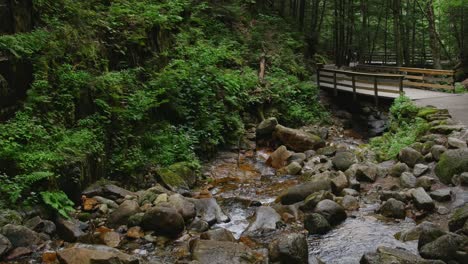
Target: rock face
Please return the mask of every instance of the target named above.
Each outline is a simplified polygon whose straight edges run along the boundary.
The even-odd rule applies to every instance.
[[[288,160],[291,156],[293,154],[289,151],[287,149],[285,146],[281,146],[275,150],[269,157],[266,163],[270,166],[276,169],[279,169],[285,166],[286,166]]]
[[[446,262],[453,260],[462,259],[464,255],[466,261],[466,253],[459,253],[456,251],[463,251],[464,247],[468,246],[468,238],[464,236],[451,233],[448,234],[444,235],[429,243],[428,243],[421,248],[419,252],[422,257],[430,259],[437,259],[442,260]]]
[[[1,228],[0,233],[6,237],[11,243],[12,247],[27,247],[41,243],[42,241],[38,233],[35,232],[26,227],[12,224],[8,224]]]
[[[402,162],[406,164],[410,167],[414,167],[415,164],[420,163],[424,160],[424,158],[421,153],[420,153],[414,149],[409,147],[406,147],[401,150],[398,155],[398,159]]]
[[[308,229],[309,234],[324,234],[331,230],[331,226],[330,225],[325,217],[317,213],[313,213],[311,214],[306,214],[304,218],[304,227],[307,231]]]
[[[0,234],[0,260],[4,254],[5,255],[12,247],[12,245],[11,243],[8,239],[8,238]]]
[[[432,199],[425,191],[422,187],[413,190],[411,193],[417,208],[423,210],[427,210],[429,211],[434,209],[435,205]]]
[[[281,237],[270,245],[270,257],[271,261],[279,261],[279,263],[304,264],[308,262],[308,248],[307,243],[306,236],[302,234],[288,234]]]
[[[144,215],[142,221],[141,226],[146,230],[151,230],[155,232],[155,234],[168,236],[171,237],[175,237],[181,233],[184,229],[185,225],[183,217],[177,212],[177,210],[171,207],[156,206],[147,211]]]
[[[436,166],[435,171],[436,175],[439,177],[440,181],[446,184],[450,184],[454,175],[462,173],[468,171],[468,149],[459,149],[455,150],[449,150],[445,152],[441,155],[440,159]]]
[[[335,202],[331,200],[324,200],[319,202],[314,210],[314,212],[324,216],[331,225],[336,225],[340,223],[345,220],[347,216],[345,211],[344,208]]]
[[[101,245],[74,244],[73,247],[64,249],[57,252],[57,256],[61,263],[68,264],[80,264],[103,263],[111,263],[132,264],[136,264],[140,262],[133,257],[113,248]]]
[[[404,219],[406,216],[405,209],[405,205],[403,202],[390,198],[382,205],[378,211],[380,213],[384,216],[389,217],[401,219]]]
[[[307,183],[297,185],[289,188],[285,193],[281,194],[279,198],[282,204],[287,205],[302,201],[308,197],[312,193],[324,190],[327,191],[331,190],[331,181],[324,179],[318,181]]]
[[[462,228],[466,223],[468,219],[468,204],[466,204],[462,207],[461,207],[454,211],[453,215],[451,216],[448,225],[449,223],[449,230],[453,232],[454,232]]]
[[[269,118],[264,120],[258,125],[256,129],[256,133],[257,137],[261,136],[265,136],[270,135],[274,132],[275,128],[278,124],[278,122],[276,118],[275,117],[271,117]]]
[[[352,165],[358,162],[355,154],[351,152],[347,151],[342,151],[344,152],[338,152],[332,160],[333,164],[337,170],[345,171]]]
[[[272,207],[262,206],[257,209],[255,216],[255,219],[249,226],[246,231],[248,232],[252,232],[266,230],[275,230],[278,222],[281,221],[281,217]]]
[[[240,243],[237,243],[225,241],[199,240],[194,243],[192,250],[192,259],[200,263],[221,264],[229,263],[236,264],[249,264],[256,263],[256,258],[254,252],[244,245]]]
[[[113,226],[124,224],[128,221],[129,217],[139,212],[139,206],[137,201],[133,200],[125,200],[116,210],[109,215],[108,222]]]
[[[316,135],[299,130],[288,128],[280,125],[276,125],[274,135],[285,145],[290,149],[297,152],[302,152],[313,149],[315,150],[325,146],[323,139]]]

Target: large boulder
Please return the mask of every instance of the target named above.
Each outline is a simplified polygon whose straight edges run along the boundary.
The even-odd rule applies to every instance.
[[[276,125],[274,133],[275,137],[281,141],[285,145],[290,149],[297,152],[302,152],[313,149],[315,150],[325,146],[325,141],[318,136],[310,133],[295,129],[288,128],[280,125]]]
[[[60,238],[68,242],[74,242],[78,241],[81,237],[85,236],[85,234],[81,228],[81,224],[78,220],[74,219],[65,219],[61,217],[60,217],[56,220],[56,224],[57,232]]]
[[[332,225],[336,225],[340,223],[346,219],[347,215],[343,207],[335,202],[331,200],[325,199],[327,200],[320,201],[317,205],[314,210],[314,212],[320,214],[326,218],[328,222]]]
[[[196,216],[196,212],[195,205],[179,194],[174,194],[170,196],[169,195],[168,202],[169,204],[174,207],[177,211],[184,219],[187,222],[192,219]]]
[[[119,225],[126,224],[129,218],[133,215],[139,212],[140,208],[138,202],[135,200],[125,200],[118,208],[109,215],[108,220],[108,221],[111,226],[115,226]]]
[[[425,245],[429,243],[446,234],[446,232],[440,227],[436,225],[422,225],[421,228],[418,240],[418,249],[420,249]]]
[[[67,264],[90,264],[94,263],[109,264],[113,263],[126,264],[135,264],[139,263],[138,259],[122,252],[114,248],[102,245],[75,244],[72,247],[57,251],[57,256],[60,263]]]
[[[429,259],[438,259],[443,261],[448,262],[452,260],[456,260],[464,258],[466,260],[466,246],[468,246],[468,237],[462,235],[458,235],[453,233],[448,234],[444,235],[429,243],[420,248],[419,252],[422,257]],[[465,251],[464,253],[460,252],[457,251]]]
[[[11,248],[12,250],[12,245],[8,238],[0,234],[0,260],[4,254],[5,255]]]
[[[468,172],[468,149],[458,149],[456,150],[449,150],[445,152],[441,155],[440,159],[435,168],[435,172],[441,181],[446,184],[450,184],[454,175],[459,174],[464,172]]]
[[[406,216],[405,208],[405,204],[402,202],[392,198],[391,198],[382,204],[383,205],[379,208],[378,212],[384,216],[387,217],[395,218],[400,219],[404,219]]]
[[[356,155],[352,152],[348,151],[341,151],[343,152],[338,152],[332,160],[333,164],[337,170],[345,171],[354,164],[358,162],[357,159]]]
[[[451,137],[449,137],[447,142],[449,147],[453,148],[457,148],[461,149],[463,148],[467,148],[467,144],[466,141],[457,138]]]
[[[0,233],[8,239],[13,247],[27,247],[40,244],[42,240],[39,234],[24,226],[16,225],[12,224],[8,224],[0,229]]]
[[[441,145],[434,145],[431,149],[431,153],[434,160],[439,161],[441,156],[447,149],[445,146]]]
[[[141,225],[145,230],[149,230],[153,231],[158,235],[162,235],[170,237],[175,237],[183,231],[185,227],[185,223],[183,217],[172,207],[156,206],[147,211],[144,215],[142,219]]]
[[[468,219],[468,203],[461,207],[457,209],[456,209],[450,218],[448,225],[449,225],[449,229],[452,233],[458,230],[463,228]]]
[[[270,261],[275,262],[293,264],[308,264],[308,247],[306,237],[304,234],[293,233],[282,236],[271,244],[269,247],[270,257]]]
[[[281,221],[281,217],[272,207],[262,206],[258,208],[257,209],[255,215],[255,219],[249,226],[246,231],[247,232],[265,231],[270,230],[275,230],[277,226],[277,223]]]
[[[221,264],[229,263],[234,264],[249,264],[258,263],[257,258],[254,252],[242,243],[237,243],[226,241],[202,240],[196,240],[192,248],[192,259],[200,263]]]
[[[165,168],[161,168],[157,170],[158,179],[160,180],[162,184],[170,189],[174,190],[181,189],[188,189],[194,186],[198,178],[198,171],[195,165],[191,164],[187,162],[180,162],[171,165]]]
[[[418,209],[425,210],[429,211],[434,209],[435,207],[434,201],[432,199],[426,192],[423,187],[420,187],[413,190],[412,190],[411,194],[413,198],[415,204]]]
[[[311,213],[313,214],[306,214],[304,218],[304,227],[311,235],[314,234],[324,234],[331,230],[331,227],[326,218],[320,214],[316,213]]]
[[[431,228],[439,229],[439,227],[431,222],[426,222],[426,221],[410,229],[401,232],[396,235],[396,237],[400,240],[404,242],[408,241],[412,241],[419,240],[419,238],[423,230]]]
[[[256,131],[256,135],[257,137],[262,136],[270,135],[274,132],[275,128],[278,124],[278,122],[276,118],[275,117],[271,117],[264,120],[257,126]]]
[[[230,219],[222,210],[215,198],[204,198],[200,199],[190,199],[195,205],[197,217],[206,222],[212,225],[216,223],[224,223],[230,221]]]
[[[291,187],[278,197],[279,201],[284,205],[288,205],[296,203],[304,200],[311,194],[322,190],[329,191],[331,190],[331,183],[330,179],[322,179],[315,181],[301,184]]]
[[[291,156],[293,154],[289,151],[287,149],[285,146],[281,146],[275,150],[269,157],[266,162],[266,164],[276,169],[279,169],[285,166],[286,166],[288,160]]]
[[[430,192],[430,197],[437,201],[442,202],[450,201],[452,198],[452,193],[451,189],[447,188],[443,188],[445,189],[440,189]]]
[[[414,167],[414,165],[420,163],[424,161],[424,158],[422,154],[414,149],[410,147],[406,147],[402,149],[401,149],[398,155],[398,159],[402,162],[406,164],[410,167]]]
[[[137,195],[133,192],[129,191],[113,184],[107,184],[97,183],[95,184],[90,186],[83,191],[83,195],[88,196],[86,197],[100,196],[111,199],[114,199],[123,198],[127,196],[135,196]]]

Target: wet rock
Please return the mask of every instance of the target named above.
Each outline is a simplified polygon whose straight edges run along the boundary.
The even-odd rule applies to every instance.
[[[114,248],[102,245],[75,244],[70,248],[63,249],[57,252],[57,256],[60,262],[64,264],[90,264],[94,263],[109,264],[113,263],[126,264],[136,264],[140,262],[137,259]]]
[[[190,201],[194,203],[196,208],[197,216],[202,220],[207,222],[211,225],[218,223],[222,223],[230,221],[229,217],[224,213],[214,198],[203,198],[201,199],[190,199]]]
[[[14,210],[6,209],[1,211],[0,212],[0,228],[7,224],[21,225],[23,218],[21,215],[21,214]]]
[[[110,247],[116,248],[120,245],[121,239],[120,234],[116,232],[112,231],[108,231],[110,232],[105,232],[100,234],[100,239],[102,244],[103,244]]]
[[[289,158],[292,154],[285,146],[281,146],[275,150],[269,157],[266,162],[266,164],[276,169],[279,169],[285,166],[286,166],[287,162]]]
[[[117,209],[110,214],[108,218],[108,222],[111,226],[115,226],[125,224],[128,222],[129,217],[139,212],[140,209],[137,201],[135,200],[125,200]]]
[[[100,196],[95,196],[91,199],[95,199],[98,203],[107,205],[109,209],[110,208],[114,208],[112,209],[118,208],[119,205],[114,201]]]
[[[262,206],[258,208],[257,209],[255,215],[255,219],[249,226],[246,231],[249,232],[264,231],[271,230],[275,230],[277,226],[277,223],[281,221],[281,217],[272,207]]]
[[[345,188],[345,190],[344,188],[340,194],[341,196],[345,196],[348,195],[357,197],[359,196],[359,192],[357,190],[349,188]]]
[[[291,150],[299,152],[303,152],[312,149],[316,150],[326,145],[323,139],[316,135],[299,130],[288,128],[280,125],[276,125],[274,134],[279,140]]]
[[[359,264],[442,264],[444,263],[434,262],[429,260],[425,260],[417,255],[414,254],[406,250],[402,249],[392,248],[380,246],[375,253],[365,253],[361,259]]]
[[[310,211],[314,209],[319,202],[326,199],[333,200],[334,196],[331,192],[327,191],[319,191],[311,194],[305,199],[303,204],[298,207],[303,211]]]
[[[448,146],[452,148],[459,148],[457,149],[467,148],[467,144],[466,141],[458,139],[459,138],[449,137],[448,140]]]
[[[283,205],[287,205],[296,203],[302,201],[308,197],[312,193],[324,190],[329,192],[331,189],[331,181],[326,179],[317,181],[305,183],[301,184],[291,187],[278,197]]]
[[[359,201],[356,197],[348,195],[347,195],[343,197],[341,201],[341,205],[347,210],[354,210],[358,209],[360,205],[359,206]]]
[[[347,216],[345,211],[343,207],[335,202],[331,200],[323,200],[318,203],[314,210],[314,212],[320,214],[326,218],[328,222],[332,225],[336,225],[340,223],[345,220]]]
[[[404,219],[406,216],[405,208],[405,204],[402,202],[391,198],[382,204],[383,205],[379,208],[378,212],[384,216],[387,217],[395,218],[400,219]]]
[[[297,162],[291,162],[290,164],[285,167],[285,171],[287,175],[295,175],[299,173],[302,169],[302,166]]]
[[[429,167],[427,165],[423,164],[417,164],[414,166],[413,173],[416,177],[418,177],[422,175],[428,171]]]
[[[463,206],[455,210],[449,220],[449,229],[452,233],[462,228],[467,221],[468,219],[468,203]]]
[[[365,163],[363,164],[359,164],[357,167],[355,176],[357,180],[362,181],[371,182],[375,182],[379,172],[378,166],[375,164],[369,163]]]
[[[209,226],[208,222],[198,219],[196,219],[190,224],[189,229],[189,230],[200,233],[208,230],[210,226]]]
[[[337,151],[336,147],[334,146],[327,146],[322,148],[321,148],[317,150],[317,154],[320,155],[324,155],[330,157],[334,155]]]
[[[348,180],[346,176],[342,171],[337,171],[339,172],[334,173],[332,177],[331,182],[332,189],[334,193],[338,194],[349,185],[349,184]]]
[[[304,227],[311,235],[314,234],[324,234],[330,231],[331,227],[326,218],[320,214],[316,213],[311,213],[313,214],[306,214],[304,218]]]
[[[344,152],[338,152],[332,160],[333,164],[337,170],[345,171],[354,164],[357,163],[357,159],[355,154],[351,152],[347,151],[342,151]]]
[[[142,220],[141,225],[143,229],[148,230],[154,231],[158,235],[162,235],[170,237],[175,237],[181,233],[184,229],[185,225],[183,217],[177,212],[177,210],[171,207],[156,206],[147,211],[144,215]]]
[[[230,231],[223,228],[217,228],[219,229],[215,229],[207,231],[201,234],[200,238],[206,240],[224,241],[235,242],[236,240]]]
[[[393,191],[382,191],[379,197],[381,201],[386,201],[392,198],[394,199],[405,203],[408,200],[405,194],[401,192]]]
[[[135,226],[128,229],[126,235],[129,238],[136,239],[144,237],[144,233],[140,226]]]
[[[440,228],[436,225],[432,223],[428,222],[423,222],[417,226],[410,229],[402,232],[397,235],[399,240],[404,241],[402,242],[418,240],[423,230],[432,228],[433,229],[438,229]]]
[[[85,233],[82,231],[80,222],[78,220],[72,219],[66,219],[59,217],[56,222],[57,232],[59,236],[59,237],[68,242],[74,242],[78,241],[81,237],[85,236]]]
[[[4,254],[5,255],[8,251],[12,249],[12,245],[8,238],[0,234],[0,260]]]
[[[275,262],[293,264],[308,264],[308,249],[306,237],[304,234],[288,234],[283,236],[282,236],[271,244],[269,248],[270,255],[270,260]]]
[[[184,219],[187,222],[192,219],[196,216],[196,212],[195,205],[184,198],[182,195],[178,194],[173,194],[175,195],[171,195],[168,199],[168,203],[176,209],[177,211]]]
[[[435,205],[432,199],[426,192],[422,187],[421,187],[414,189],[411,193],[415,204],[418,209],[425,210],[429,211],[434,209]]]
[[[424,159],[424,158],[421,153],[412,148],[408,147],[401,149],[398,155],[398,159],[402,162],[406,164],[410,167],[414,167],[415,164],[421,163]]]
[[[468,172],[466,172],[461,174],[460,173],[459,180],[459,184],[463,186],[468,186]]]
[[[435,171],[436,174],[442,182],[446,184],[450,184],[454,175],[462,173],[468,171],[468,149],[458,149],[456,150],[449,150],[445,152],[441,155],[440,159],[436,166]]]
[[[13,247],[27,247],[39,244],[43,241],[39,235],[39,234],[24,226],[16,225],[12,224],[8,224],[0,229],[0,233],[8,239],[11,243]]]
[[[435,200],[441,202],[450,201],[451,199],[452,192],[451,191],[449,188],[444,188],[446,189],[441,189],[430,192],[430,196]]]
[[[278,124],[278,122],[276,118],[275,117],[271,117],[264,120],[258,125],[256,129],[256,133],[257,137],[262,136],[271,135],[275,130],[275,128]]]
[[[437,181],[433,178],[428,176],[422,176],[418,178],[417,177],[416,183],[416,187],[421,187],[425,189],[426,191],[430,191],[432,187],[432,185]]]
[[[433,159],[437,161],[439,160],[441,155],[446,151],[447,151],[447,148],[441,145],[435,145],[431,148],[431,152]]]
[[[56,225],[51,221],[42,219],[38,216],[36,216],[26,221],[24,225],[34,231],[40,233],[52,234],[55,233],[56,229]]]
[[[257,263],[257,259],[253,251],[243,244],[226,241],[200,240],[196,240],[192,248],[192,259],[200,263],[221,264],[227,263],[234,264],[248,264]]]
[[[401,187],[406,188],[414,188],[416,185],[417,178],[411,173],[407,172],[405,172],[401,175],[400,179],[400,183]]]
[[[394,177],[400,177],[402,173],[410,171],[410,168],[404,163],[399,162],[392,166],[392,168],[390,170],[390,175]]]
[[[454,260],[461,259],[462,254],[460,257],[458,251],[462,251],[468,244],[468,237],[451,233],[444,235],[439,237],[435,240],[431,242],[424,245],[419,251],[420,255],[425,258],[430,259],[437,259],[442,260],[448,262]],[[466,251],[464,254],[466,255]]]
[[[84,192],[83,190],[83,195],[87,196],[88,197],[100,196],[114,200],[118,198],[124,198],[127,196],[136,196],[136,194],[132,192],[117,186],[113,184],[97,184],[89,186]]]
[[[300,164],[303,164],[307,157],[305,153],[294,153],[289,157],[288,162],[291,163],[296,162]]]
[[[418,242],[418,249],[420,249],[425,245],[429,243],[446,234],[446,232],[440,227],[436,225],[422,225],[421,228],[419,237]]]

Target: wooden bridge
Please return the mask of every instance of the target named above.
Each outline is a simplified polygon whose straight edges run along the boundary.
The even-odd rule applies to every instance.
[[[349,70],[339,70],[319,65],[317,72],[317,83],[319,87],[326,89],[332,89],[335,95],[340,91],[351,92],[354,100],[356,100],[359,94],[364,95],[373,96],[376,104],[378,104],[380,98],[397,98],[400,94],[404,94],[414,100],[454,96],[454,71],[399,67],[393,67],[366,65],[359,65],[354,67]]]

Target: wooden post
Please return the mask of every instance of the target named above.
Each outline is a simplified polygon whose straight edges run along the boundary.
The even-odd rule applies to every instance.
[[[403,87],[403,81],[404,77],[402,75],[399,79],[399,89],[400,95],[403,95],[404,94]]]
[[[321,73],[320,69],[322,68],[317,68],[317,84],[319,89],[320,87],[320,71]]]
[[[356,90],[355,79],[355,75],[352,75],[352,82],[353,96],[353,100],[356,101]]]
[[[335,71],[333,76],[334,82],[334,94],[336,97],[338,93],[337,88],[337,80],[336,73]]]
[[[374,77],[374,87],[375,101],[375,105],[378,106],[378,88],[377,77]]]

